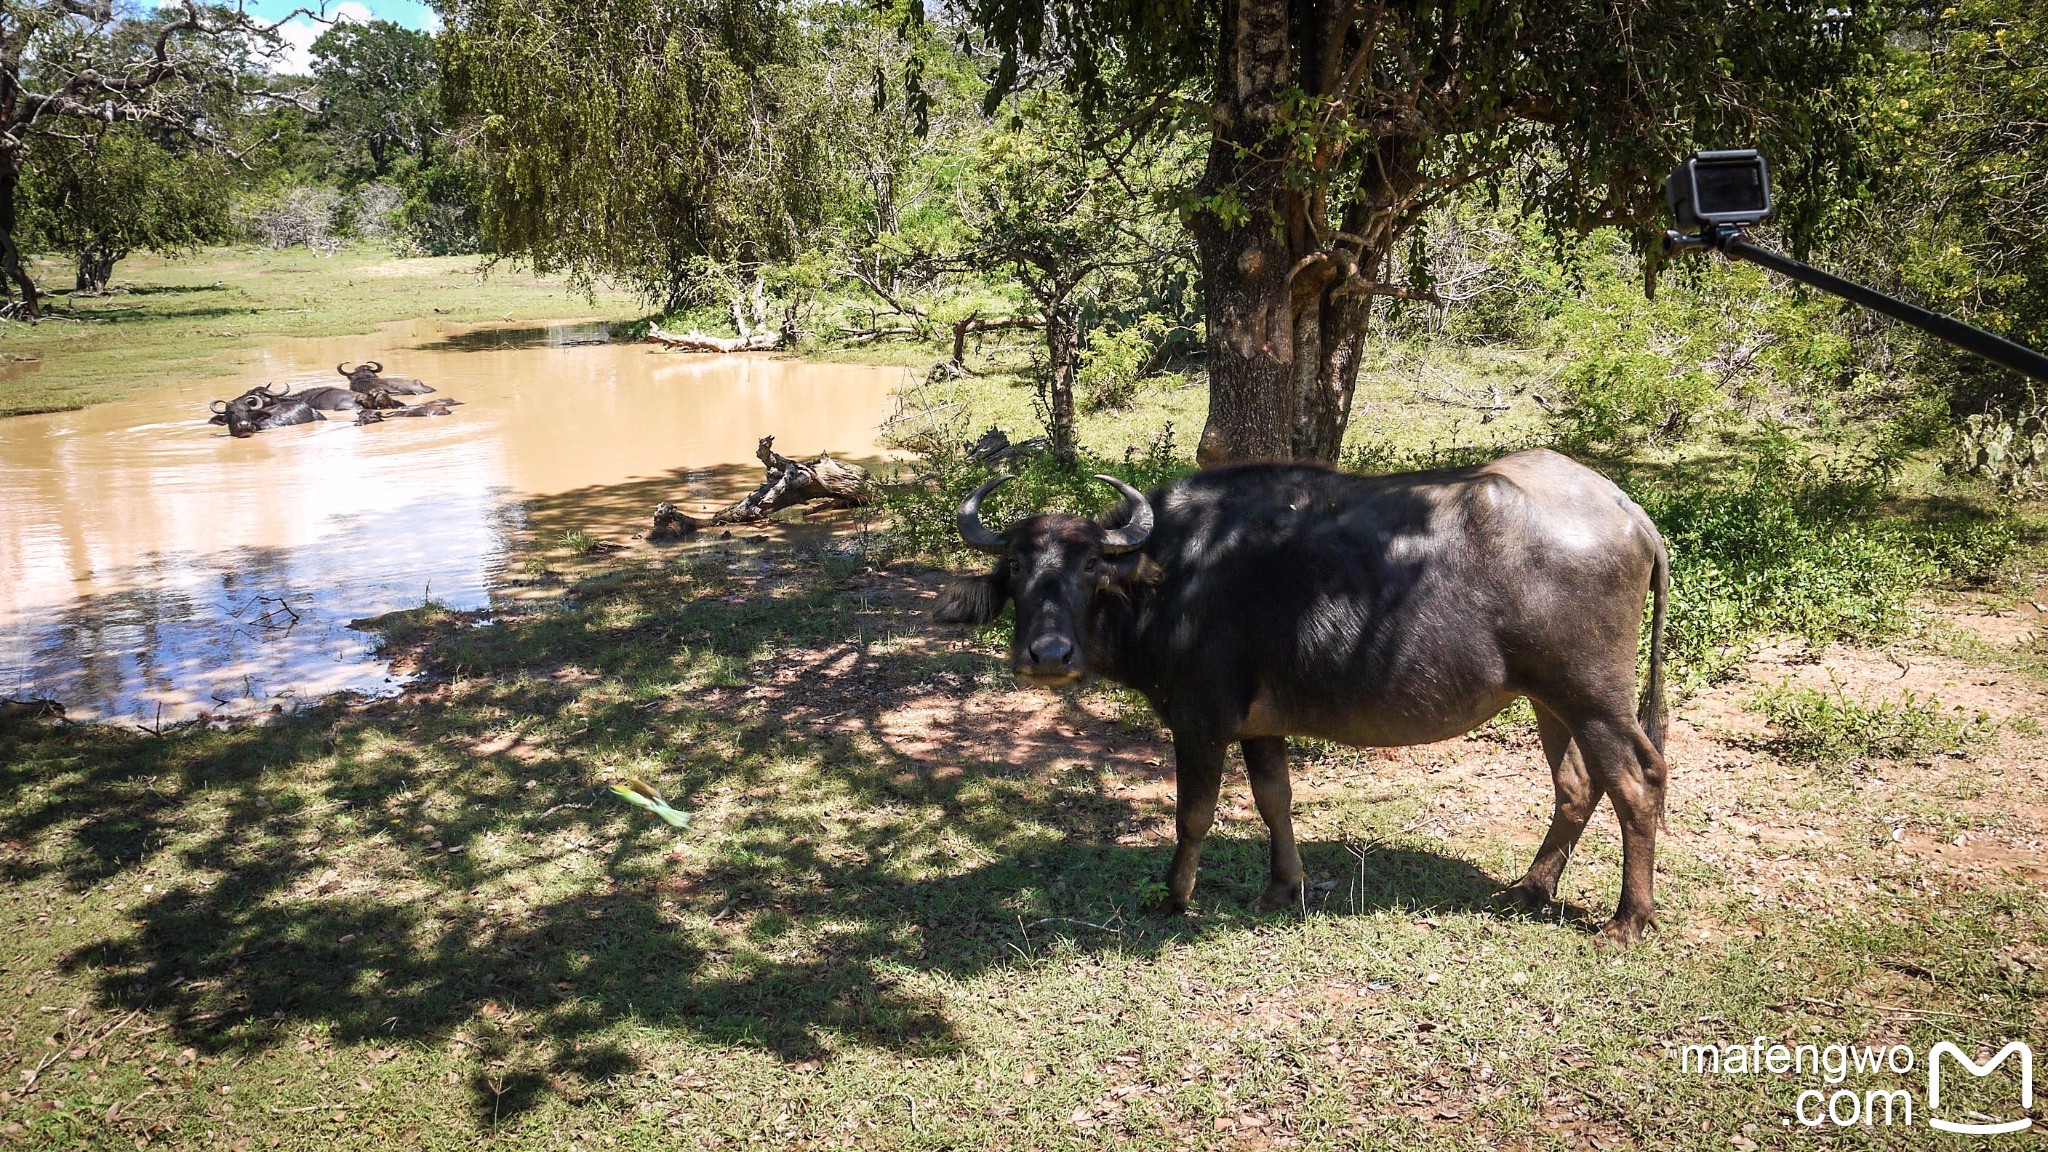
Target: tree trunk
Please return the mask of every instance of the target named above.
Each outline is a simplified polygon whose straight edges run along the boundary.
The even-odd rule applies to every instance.
[[[1079,317],[1077,309],[1063,301],[1046,301],[1044,311],[1048,366],[1042,396],[1052,454],[1061,464],[1072,464],[1077,458],[1075,423],[1074,386]]]
[[[1420,185],[1410,141],[1392,136],[1351,144],[1375,152],[1374,175],[1352,193],[1334,228],[1321,193],[1289,177],[1291,134],[1281,125],[1289,92],[1299,84],[1313,92],[1335,83],[1345,41],[1340,30],[1316,29],[1318,7],[1290,16],[1290,0],[1227,0],[1221,32],[1214,139],[1197,193],[1213,204],[1234,199],[1245,211],[1235,222],[1207,210],[1192,220],[1204,277],[1211,407],[1196,456],[1204,467],[1246,459],[1336,460],[1348,422],[1368,317],[1376,295],[1407,293],[1380,284],[1388,253],[1414,213],[1414,195]],[[1290,26],[1302,29],[1303,44],[1291,43]]]
[[[123,254],[115,250],[113,246],[103,240],[95,239],[79,251],[75,287],[78,294],[103,295],[108,289],[113,269]]]
[[[25,314],[32,318],[40,316],[40,296],[33,279],[24,264],[16,241],[17,215],[16,195],[19,183],[21,156],[17,151],[0,158],[0,274],[20,288]]]

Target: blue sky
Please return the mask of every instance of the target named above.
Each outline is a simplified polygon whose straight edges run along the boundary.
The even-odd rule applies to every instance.
[[[439,29],[439,20],[429,4],[419,0],[329,0],[324,10],[329,19],[385,19],[413,28],[431,30]],[[288,22],[280,31],[287,43],[287,52],[275,67],[278,72],[305,73],[308,69],[308,56],[311,43],[327,25],[301,17]],[[246,10],[260,19],[277,20],[302,7],[311,9],[320,8],[319,0],[246,0]]]

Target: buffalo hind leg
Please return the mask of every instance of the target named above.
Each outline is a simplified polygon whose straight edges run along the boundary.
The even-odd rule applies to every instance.
[[[1635,943],[1654,920],[1655,835],[1663,811],[1666,769],[1663,757],[1631,715],[1588,719],[1575,727],[1573,735],[1584,756],[1591,779],[1612,800],[1621,828],[1623,847],[1623,873],[1621,895],[1613,917],[1602,931],[1605,941],[1612,944]]]
[[[1250,906],[1253,912],[1261,913],[1294,907],[1301,901],[1305,874],[1294,835],[1291,814],[1291,784],[1288,771],[1286,740],[1280,737],[1261,737],[1240,742],[1256,806],[1270,833],[1269,884]]]
[[[1503,890],[1502,900],[1532,913],[1554,901],[1561,875],[1603,793],[1593,784],[1579,750],[1573,746],[1570,729],[1550,711],[1532,698],[1531,703],[1537,718],[1539,738],[1554,779],[1554,807],[1551,825],[1531,865],[1522,878]]]
[[[1167,910],[1178,915],[1187,911],[1193,892],[1203,842],[1213,824],[1227,745],[1211,739],[1193,740],[1175,737],[1177,845],[1166,878]]]

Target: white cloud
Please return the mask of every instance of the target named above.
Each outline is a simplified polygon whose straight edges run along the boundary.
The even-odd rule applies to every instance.
[[[311,46],[330,23],[352,22],[367,23],[374,17],[368,7],[353,0],[345,0],[331,8],[328,21],[321,22],[302,16],[287,22],[278,29],[282,44],[278,52],[269,57],[268,68],[272,73],[306,75],[311,73]]]

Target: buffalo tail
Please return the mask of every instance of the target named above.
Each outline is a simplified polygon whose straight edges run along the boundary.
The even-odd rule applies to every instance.
[[[1666,710],[1664,675],[1664,636],[1669,578],[1669,564],[1667,551],[1660,538],[1657,542],[1651,585],[1652,613],[1648,677],[1639,705],[1638,722],[1660,755],[1664,749],[1668,724]]]

